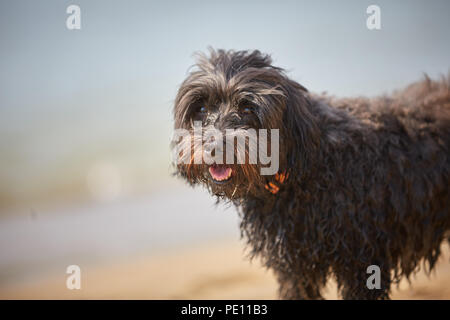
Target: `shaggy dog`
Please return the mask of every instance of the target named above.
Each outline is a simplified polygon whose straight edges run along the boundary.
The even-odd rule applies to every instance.
[[[427,78],[389,96],[374,98],[356,98],[338,99],[310,93],[302,86],[287,77],[281,68],[273,66],[270,57],[259,52],[211,50],[210,56],[200,55],[196,68],[190,72],[178,91],[174,109],[175,127],[192,131],[194,121],[201,121],[204,127],[213,127],[224,132],[228,129],[279,129],[279,172],[274,175],[260,175],[261,164],[195,164],[191,155],[189,162],[176,164],[177,174],[193,185],[202,184],[221,200],[229,201],[237,206],[241,219],[241,234],[247,239],[252,256],[260,256],[265,266],[273,270],[279,283],[279,296],[285,299],[320,299],[322,290],[329,277],[334,277],[343,299],[388,299],[393,284],[417,271],[423,265],[428,272],[432,270],[440,254],[441,243],[450,240],[450,84],[449,76],[435,82]],[[369,265],[380,267],[380,288],[369,289],[367,285]]]

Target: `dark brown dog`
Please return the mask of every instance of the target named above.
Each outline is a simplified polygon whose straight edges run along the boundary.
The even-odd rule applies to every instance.
[[[188,163],[177,164],[177,173],[191,184],[203,184],[215,195],[236,204],[242,217],[241,230],[252,250],[252,254],[261,257],[266,266],[274,270],[280,285],[279,293],[282,298],[301,299],[318,299],[329,277],[334,276],[344,299],[388,299],[392,284],[420,269],[421,262],[430,271],[439,257],[441,243],[449,239],[450,217],[450,82],[447,76],[436,82],[426,78],[392,95],[378,98],[335,99],[311,94],[302,86],[286,77],[282,69],[272,66],[270,57],[258,52],[212,50],[210,57],[201,56],[195,70],[191,72],[179,90],[174,107],[175,127],[193,131],[193,122],[199,121],[206,127],[213,127],[224,132],[228,129],[279,129],[279,170],[276,175],[264,176],[260,174],[261,163],[221,165],[194,164],[192,157]],[[369,265],[378,265],[381,271],[381,289],[369,289],[366,285]]]

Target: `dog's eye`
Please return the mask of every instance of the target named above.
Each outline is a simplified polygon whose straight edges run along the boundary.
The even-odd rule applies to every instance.
[[[255,109],[251,106],[247,105],[244,106],[240,108],[240,113],[244,115],[249,115],[253,114],[254,110]]]
[[[206,114],[207,112],[207,108],[203,105],[198,107],[197,106],[196,113],[201,114]]]

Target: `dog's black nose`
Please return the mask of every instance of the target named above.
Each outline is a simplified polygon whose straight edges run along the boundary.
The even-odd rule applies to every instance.
[[[217,145],[213,142],[211,143],[205,143],[203,148],[204,152],[210,153],[213,157],[214,156],[215,150],[215,145]]]
[[[203,151],[207,156],[214,157],[217,155],[220,156],[220,154],[223,154],[223,141],[219,140],[218,142],[214,137],[209,137],[208,139],[204,141],[203,146]]]

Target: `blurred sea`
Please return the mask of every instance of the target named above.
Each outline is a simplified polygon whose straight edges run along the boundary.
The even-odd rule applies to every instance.
[[[62,274],[68,265],[76,264],[81,266],[121,261],[138,256],[149,256],[183,249],[213,240],[239,237],[238,218],[235,209],[221,205],[217,206],[211,196],[202,191],[175,184],[169,187],[162,188],[145,197],[130,197],[103,203],[99,203],[41,212],[37,211],[27,216],[21,215],[4,218],[0,224],[0,286],[10,283],[20,283],[55,272]]]

